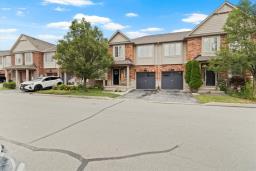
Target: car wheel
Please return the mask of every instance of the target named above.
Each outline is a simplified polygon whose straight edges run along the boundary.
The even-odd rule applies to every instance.
[[[39,91],[43,89],[42,85],[37,85],[34,87],[34,91]]]
[[[58,84],[57,82],[57,86],[62,85],[62,83],[60,81]]]

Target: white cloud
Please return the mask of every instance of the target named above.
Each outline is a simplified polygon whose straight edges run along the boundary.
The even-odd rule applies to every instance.
[[[68,10],[66,8],[58,7],[57,7],[53,10],[60,12],[63,12]]]
[[[146,36],[149,34],[147,33],[146,33],[138,31],[132,31],[130,32],[126,32],[126,35],[130,38],[135,38],[139,37]]]
[[[41,34],[37,36],[38,38],[43,40],[53,42],[51,41],[55,42],[63,38],[63,36],[54,35],[48,34]]]
[[[81,20],[83,18],[85,18],[86,21],[91,23],[94,24],[103,24],[110,23],[111,21],[111,19],[110,18],[97,16],[91,15],[92,16],[88,15],[85,15],[81,13],[79,13],[75,15],[74,18],[74,19]]]
[[[12,8],[8,8],[4,7],[6,8],[0,8],[2,11],[10,11],[11,9]]]
[[[11,29],[0,29],[0,33],[12,33],[17,32],[17,29],[13,28],[9,28]]]
[[[157,32],[165,30],[162,28],[153,27],[150,27],[148,28],[142,29],[139,31],[144,32]]]
[[[178,29],[171,31],[174,32],[180,32],[191,31],[191,29],[183,28],[182,29]]]
[[[15,35],[9,35],[11,34],[5,35],[7,34],[3,35],[5,34],[0,34],[0,40],[8,40],[8,41],[12,40],[16,40],[17,38],[17,36]],[[1,44],[2,44],[2,43],[1,42]],[[3,44],[4,44],[4,43],[3,42]]]
[[[130,17],[137,17],[139,15],[136,13],[130,12],[125,14],[127,15],[125,16]]]
[[[187,23],[198,24],[203,21],[203,20],[207,18],[207,15],[206,14],[196,13],[191,13],[193,14],[189,14],[187,18],[182,19],[182,21]]]
[[[24,16],[25,14],[22,10],[18,10],[16,13],[17,16]]]
[[[77,6],[84,6],[93,5],[94,3],[90,0],[44,0],[43,3],[44,4],[51,4],[49,3],[54,4],[66,5]]]
[[[109,30],[113,30],[111,31],[117,30],[121,30],[127,27],[127,26],[122,25],[117,23],[109,22],[111,23],[104,24],[103,28],[104,26],[104,29]]]
[[[47,24],[47,28],[64,29],[69,29],[69,28],[71,24],[71,22],[68,22],[64,21],[62,22],[54,22]]]

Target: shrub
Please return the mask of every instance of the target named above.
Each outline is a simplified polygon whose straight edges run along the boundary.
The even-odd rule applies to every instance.
[[[219,80],[218,82],[218,86],[221,92],[222,91],[227,92],[228,88],[227,86],[227,82],[224,80]]]
[[[185,80],[188,85],[190,82],[191,76],[192,62],[193,61],[188,61],[185,67],[186,71],[185,69]]]
[[[62,84],[60,85],[58,85],[57,88],[59,90],[64,90],[66,85]]]
[[[253,86],[251,82],[246,82],[244,86],[241,88],[241,92],[239,93],[242,98],[250,99],[254,99],[255,97],[254,98]]]
[[[199,62],[194,60],[193,59],[191,66],[191,75],[190,79],[189,86],[192,92],[197,92],[200,87],[202,86],[203,82],[202,82],[200,69]]]
[[[245,80],[242,76],[233,76],[230,80],[230,85],[232,89],[233,87],[233,89],[238,91],[244,86],[245,86],[246,81]]]
[[[4,88],[11,89],[16,89],[16,83],[14,82],[5,82],[3,85]]]

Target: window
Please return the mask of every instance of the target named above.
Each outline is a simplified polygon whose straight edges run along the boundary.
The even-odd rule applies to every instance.
[[[170,57],[181,56],[182,54],[182,43],[171,43],[167,44],[164,44],[164,56],[166,57]]]
[[[202,43],[203,41],[202,48],[202,52],[205,53],[216,53],[219,48],[220,44],[220,40],[219,36],[214,36],[210,37],[204,37]]]
[[[22,65],[23,63],[23,54],[15,54],[15,65]]]
[[[4,65],[3,64],[3,57],[0,57],[0,66]]]
[[[33,63],[33,57],[32,59],[33,55],[32,53],[25,53],[25,65],[32,65]]]
[[[138,46],[137,49],[137,56],[138,58],[153,57],[154,51],[154,45],[145,45],[141,46]]]
[[[120,46],[114,46],[113,49],[113,56],[116,58],[124,58],[125,56],[125,47],[122,45],[118,45]]]
[[[11,56],[6,56],[4,59],[4,66],[7,67],[11,66]]]
[[[53,59],[54,53],[45,53],[44,56],[44,60],[47,64],[48,63],[54,62],[54,57]]]

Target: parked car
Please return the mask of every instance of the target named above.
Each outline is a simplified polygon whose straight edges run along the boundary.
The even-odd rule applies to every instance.
[[[48,89],[58,85],[63,84],[63,80],[59,77],[53,76],[50,76],[46,77],[40,77],[34,80],[30,81],[28,81],[21,83],[20,88],[23,91],[37,91],[45,89]]]

